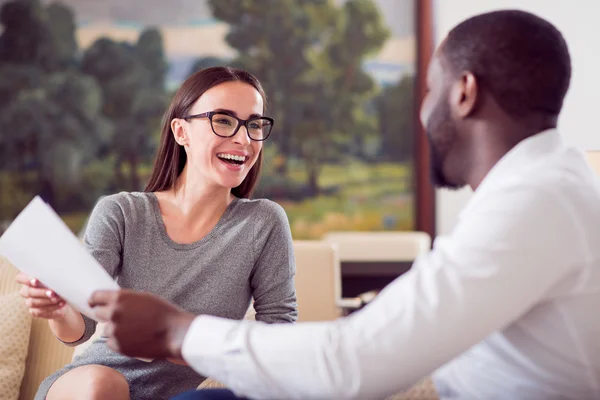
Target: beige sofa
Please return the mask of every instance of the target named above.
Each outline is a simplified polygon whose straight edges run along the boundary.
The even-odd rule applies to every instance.
[[[321,321],[332,320],[340,316],[341,312],[338,306],[340,295],[340,265],[337,247],[335,244],[323,241],[295,241],[294,248],[297,265],[296,285],[299,311],[299,321]],[[19,400],[31,400],[42,380],[49,375],[66,364],[72,359],[74,352],[79,352],[85,344],[75,349],[62,345],[51,333],[45,320],[33,319],[32,323],[24,375],[21,384]],[[20,286],[15,282],[17,270],[5,259],[0,256],[0,295],[18,291]],[[394,397],[394,399],[436,399],[435,391],[430,381],[426,380],[408,392]],[[208,378],[200,387],[222,387],[221,384]],[[251,318],[251,311],[247,317]]]
[[[63,366],[71,360],[74,349],[63,345],[51,333],[45,320],[37,319],[33,319],[32,323],[24,375],[21,385],[19,400],[32,400],[39,385],[44,378]],[[15,281],[15,277],[18,271],[4,258],[0,256],[0,295],[18,291],[20,287]]]

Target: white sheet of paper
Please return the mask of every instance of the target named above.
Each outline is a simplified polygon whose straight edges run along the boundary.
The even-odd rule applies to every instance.
[[[95,319],[92,309],[88,305],[88,301],[92,293],[98,290],[118,290],[119,286],[106,271],[84,247],[80,241],[69,229],[53,209],[37,195],[23,210],[0,238],[0,254],[5,257],[19,270],[28,275],[37,279],[64,299],[70,304],[84,314]]]

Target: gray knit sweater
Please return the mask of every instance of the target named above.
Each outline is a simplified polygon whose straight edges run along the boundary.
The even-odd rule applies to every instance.
[[[93,210],[83,241],[91,253],[117,281],[121,287],[155,293],[195,314],[208,314],[233,319],[243,319],[253,296],[257,320],[272,323],[294,322],[298,316],[294,285],[295,266],[292,239],[286,214],[280,206],[268,200],[235,199],[228,207],[218,223],[206,237],[192,244],[178,244],[167,235],[156,197],[153,193],[123,193],[104,197]],[[196,388],[204,379],[189,367],[176,365],[164,360],[155,360],[149,363],[114,353],[107,348],[105,338],[93,344],[71,364],[44,380],[35,399],[43,399],[53,382],[64,373],[78,366],[93,364],[107,365],[121,372],[129,381],[131,399],[165,399],[183,391]],[[85,334],[78,342],[68,344],[75,346],[88,340],[96,330],[96,323],[85,317]]]

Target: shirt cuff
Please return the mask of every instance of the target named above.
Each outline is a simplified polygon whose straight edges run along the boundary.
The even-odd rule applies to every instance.
[[[209,376],[223,372],[225,360],[223,356],[232,351],[235,344],[236,328],[241,322],[207,315],[203,315],[194,319],[187,332],[182,345],[182,357],[191,367],[204,376]]]

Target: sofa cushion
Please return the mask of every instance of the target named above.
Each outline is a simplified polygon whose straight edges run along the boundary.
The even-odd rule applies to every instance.
[[[32,318],[23,300],[17,292],[13,292],[0,296],[0,341],[0,400],[11,400],[19,398],[19,391],[24,373],[30,335]]]

